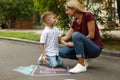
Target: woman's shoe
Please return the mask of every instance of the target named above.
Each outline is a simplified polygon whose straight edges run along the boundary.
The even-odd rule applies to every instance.
[[[75,73],[86,72],[87,70],[86,66],[84,66],[79,63],[75,66],[75,67],[69,70],[70,73]]]
[[[84,62],[85,66],[87,67],[85,68],[89,67],[92,60],[93,59],[85,59]]]

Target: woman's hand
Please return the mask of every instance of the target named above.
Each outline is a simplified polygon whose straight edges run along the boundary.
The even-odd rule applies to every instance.
[[[65,38],[66,37],[62,37],[61,39],[61,43],[65,45],[66,46],[70,46],[70,47],[74,46],[73,43],[74,42],[67,42]]]
[[[66,42],[66,46],[74,47],[72,46],[74,46],[73,42],[68,42],[67,44]]]

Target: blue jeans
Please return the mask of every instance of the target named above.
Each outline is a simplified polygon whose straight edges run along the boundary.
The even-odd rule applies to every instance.
[[[62,64],[62,58],[59,56],[47,56],[47,60],[50,67],[54,68],[55,67],[63,65]]]
[[[66,46],[60,49],[59,54],[62,58],[76,59],[81,57],[86,58],[94,58],[99,56],[101,52],[101,49],[98,47],[100,46],[98,46],[92,41],[85,36],[79,32],[74,32],[72,35],[72,39],[74,46],[75,47],[72,47]]]

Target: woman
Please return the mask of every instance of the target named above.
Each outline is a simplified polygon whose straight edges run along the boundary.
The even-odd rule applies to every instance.
[[[93,14],[90,12],[85,11],[83,10],[83,6],[80,4],[78,0],[70,0],[65,4],[66,14],[70,17],[74,17],[74,20],[68,32],[65,37],[61,38],[66,42],[63,44],[67,45],[66,46],[60,49],[59,53],[62,58],[76,59],[78,60],[78,64],[73,68],[68,71],[71,73],[78,73],[87,71],[87,66],[89,66],[85,63],[85,59],[91,58],[95,58],[99,56],[103,47],[103,46],[100,36],[99,32],[98,27],[96,24]],[[72,42],[67,42],[70,38],[72,38]]]

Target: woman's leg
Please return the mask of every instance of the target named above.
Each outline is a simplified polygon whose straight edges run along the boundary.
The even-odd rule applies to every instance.
[[[73,41],[76,54],[76,57],[81,57],[85,58],[86,57],[90,58],[94,58],[98,56],[99,56],[100,52],[101,54],[101,49],[93,42],[85,36],[79,32],[74,32],[72,36],[72,41]]]
[[[66,47],[61,48],[59,52],[60,57],[64,58],[73,59],[77,59],[76,56],[75,52],[74,47],[64,46]]]
[[[76,56],[78,60],[78,64],[73,68],[69,70],[69,72],[74,73],[78,73],[87,71],[87,69],[84,63],[84,60],[86,56],[89,57],[93,58],[98,56],[99,55],[101,50],[100,49],[100,48],[89,39],[85,36],[79,32],[74,32],[72,36],[72,42],[73,40],[75,50]]]

